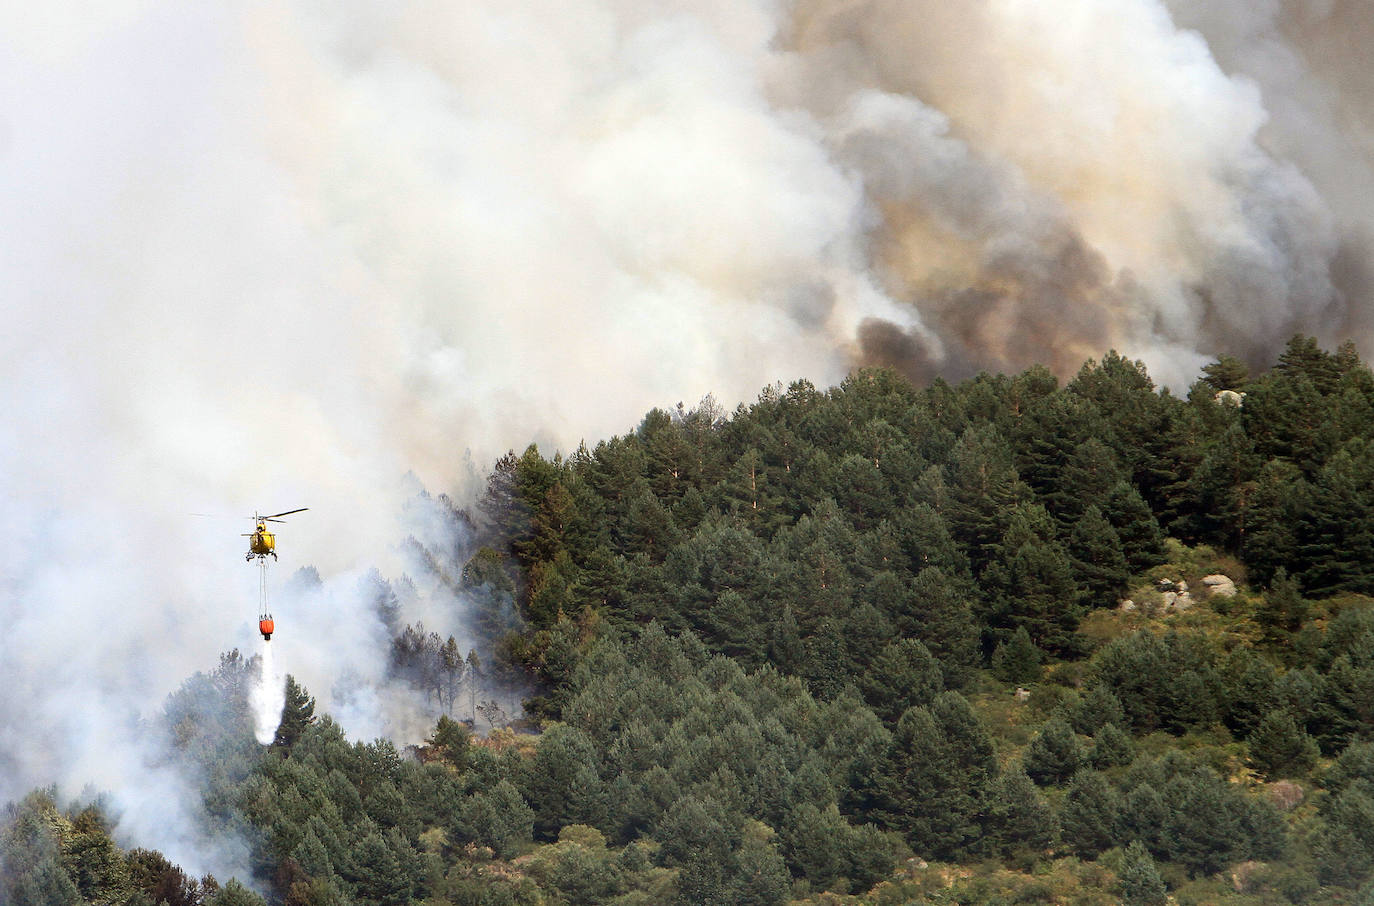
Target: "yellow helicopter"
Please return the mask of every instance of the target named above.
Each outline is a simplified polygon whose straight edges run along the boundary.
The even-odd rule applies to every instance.
[[[284,522],[281,517],[305,511],[309,508],[301,508],[265,516],[256,514],[252,517],[255,523],[255,532],[243,534],[250,539],[250,548],[244,559],[248,561],[258,557],[260,568],[260,585],[259,630],[265,641],[270,641],[275,628],[274,621],[270,612],[267,608],[267,575],[266,558],[269,554],[276,561],[275,542],[275,533],[267,531],[267,522]]]
[[[280,517],[306,511],[309,508],[301,508],[265,516],[255,514],[253,518],[255,522],[255,531],[251,533],[244,533],[243,537],[250,537],[250,548],[245,557],[246,561],[257,557],[263,561],[269,554],[275,561],[277,557],[275,550],[275,534],[267,530],[266,522],[284,522]]]

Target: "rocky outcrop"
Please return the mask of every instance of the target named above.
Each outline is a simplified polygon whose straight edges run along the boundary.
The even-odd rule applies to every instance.
[[[1201,581],[1208,591],[1209,595],[1219,595],[1225,597],[1230,597],[1236,594],[1237,590],[1233,580],[1222,574],[1213,574],[1204,577]]]
[[[1163,600],[1163,613],[1178,612],[1186,612],[1194,606],[1195,602],[1190,593],[1186,581],[1180,580],[1176,581],[1167,578],[1159,580],[1156,584],[1157,589],[1161,592]]]
[[[1221,390],[1215,394],[1214,399],[1218,405],[1228,406],[1239,408],[1243,405],[1243,400],[1246,395],[1245,393],[1232,390]]]

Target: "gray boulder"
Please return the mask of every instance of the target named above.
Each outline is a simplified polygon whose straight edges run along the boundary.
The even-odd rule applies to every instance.
[[[1222,574],[1212,574],[1202,578],[1202,584],[1207,588],[1209,595],[1218,595],[1226,597],[1235,596],[1237,590],[1233,580]]]

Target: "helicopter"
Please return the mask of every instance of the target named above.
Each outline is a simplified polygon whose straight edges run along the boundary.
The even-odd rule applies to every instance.
[[[254,556],[264,560],[270,554],[274,560],[278,559],[275,550],[275,534],[267,530],[266,522],[284,522],[280,517],[306,511],[309,508],[300,508],[268,516],[263,516],[256,514],[252,517],[256,526],[255,531],[251,533],[244,533],[243,537],[250,537],[250,548],[244,559],[249,562]]]
[[[267,580],[266,559],[269,554],[274,560],[278,559],[275,550],[275,534],[267,530],[267,522],[284,522],[281,517],[305,511],[309,508],[300,508],[265,516],[254,513],[255,532],[242,535],[250,538],[250,547],[245,557],[246,562],[256,557],[259,561],[260,569],[260,607],[259,630],[265,641],[270,641],[275,628],[274,621],[267,607]]]

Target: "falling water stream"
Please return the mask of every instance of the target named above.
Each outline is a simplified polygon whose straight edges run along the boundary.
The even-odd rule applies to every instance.
[[[262,745],[269,745],[273,740],[280,721],[284,705],[285,679],[274,663],[272,642],[266,639],[262,644],[261,657],[261,668],[258,680],[250,695],[250,705],[253,712],[256,738]]]

